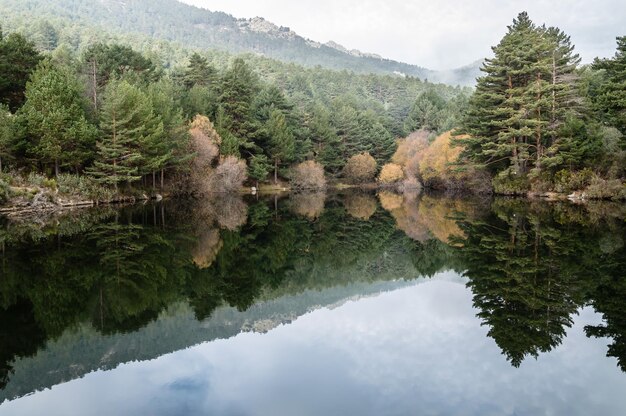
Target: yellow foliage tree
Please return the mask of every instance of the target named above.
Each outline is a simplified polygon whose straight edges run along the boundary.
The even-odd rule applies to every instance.
[[[456,175],[451,168],[451,164],[457,162],[462,149],[461,147],[453,146],[452,139],[452,132],[449,131],[437,137],[425,151],[420,164],[420,172],[422,179],[426,182],[437,178],[443,180],[450,179]]]
[[[379,182],[387,184],[392,184],[404,179],[404,173],[403,169],[400,165],[393,163],[389,163],[384,165],[380,173],[378,178]]]
[[[369,153],[365,152],[353,156],[348,159],[343,172],[345,178],[352,182],[359,183],[366,182],[374,179],[376,173],[377,165],[376,161]]]

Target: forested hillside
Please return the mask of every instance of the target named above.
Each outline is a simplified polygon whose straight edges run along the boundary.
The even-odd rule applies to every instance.
[[[354,71],[360,73],[394,74],[398,73],[453,85],[473,85],[479,64],[473,63],[470,68],[440,72],[356,51],[350,51],[332,42],[323,44],[301,37],[286,27],[279,27],[261,18],[237,19],[225,13],[209,11],[184,4],[174,0],[97,0],[0,0],[0,19],[6,22],[5,29],[21,31],[34,38],[40,38],[45,43],[55,41],[74,43],[80,36],[98,37],[102,31],[127,34],[141,34],[156,39],[177,42],[186,46],[205,50],[215,49],[232,53],[252,53],[309,67],[321,66],[329,69]],[[56,29],[50,31],[50,24]]]
[[[178,192],[228,191],[238,189],[247,178],[256,183],[266,181],[271,172],[275,183],[280,178],[295,179],[290,167],[302,162],[311,161],[300,169],[303,178],[309,177],[310,169],[322,171],[321,181],[312,186],[323,186],[324,172],[331,177],[342,176],[346,163],[354,156],[365,153],[375,164],[370,180],[395,151],[396,139],[420,128],[439,133],[458,124],[470,90],[423,82],[413,77],[386,76],[304,67],[250,55],[236,57],[216,51],[200,54],[174,44],[142,37],[100,34],[94,39],[83,31],[73,44],[57,37],[58,29],[49,23],[44,31],[30,38],[19,33],[7,33],[0,41],[3,69],[0,82],[0,99],[3,104],[0,155],[0,168],[13,172],[5,181],[15,188],[46,185],[65,194],[80,188],[96,200],[111,199],[110,189],[117,193],[149,186],[154,190],[168,184]],[[67,173],[79,174],[90,183],[77,184]],[[26,184],[20,182],[18,171],[31,174]],[[5,185],[2,196],[5,200],[14,192]],[[56,177],[53,183],[40,175]]]

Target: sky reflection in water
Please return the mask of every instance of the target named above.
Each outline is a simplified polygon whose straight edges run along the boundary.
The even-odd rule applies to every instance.
[[[236,415],[335,415],[358,414],[370,415],[439,414],[498,415],[561,414],[565,415],[622,414],[626,409],[626,376],[616,369],[615,359],[606,359],[606,339],[589,339],[584,335],[583,325],[599,323],[600,319],[590,308],[582,309],[563,344],[550,353],[524,361],[519,369],[512,367],[481,325],[472,306],[472,295],[458,275],[450,272],[440,274],[430,281],[419,281],[413,286],[346,303],[333,309],[324,308],[302,316],[290,325],[282,325],[266,334],[244,333],[230,339],[207,343],[145,362],[124,364],[113,371],[101,371],[4,405],[3,415],[47,414],[51,415],[118,414],[182,415],[187,414]]]

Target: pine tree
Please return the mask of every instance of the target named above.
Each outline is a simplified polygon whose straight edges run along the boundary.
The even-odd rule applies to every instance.
[[[259,154],[257,155],[253,155],[250,159],[249,167],[248,176],[256,181],[256,186],[258,190],[258,182],[266,179],[266,178],[269,173],[271,166],[267,157],[263,154]]]
[[[182,112],[175,99],[176,94],[174,84],[170,81],[165,79],[150,85],[148,89],[148,94],[155,114],[163,124],[163,134],[160,138],[156,134],[154,144],[157,151],[154,166],[155,170],[160,170],[160,186],[163,187],[165,169],[182,164],[190,158],[187,149],[189,139],[185,121]],[[155,181],[153,172],[153,188]]]
[[[216,69],[208,63],[207,59],[195,52],[190,58],[187,68],[184,74],[184,80],[186,88],[191,88],[194,86],[205,86],[203,87],[211,86],[215,83],[217,75]]]
[[[594,61],[593,68],[599,70],[604,70],[604,78],[599,88],[597,95],[594,99],[595,106],[605,120],[622,132],[623,136],[622,144],[626,148],[626,36],[617,37],[617,51],[614,58]]]
[[[2,172],[4,163],[12,156],[12,147],[14,140],[14,116],[10,112],[7,106],[0,104],[0,173]]]
[[[254,132],[254,128],[251,115],[251,108],[253,99],[258,87],[256,77],[248,66],[241,58],[236,58],[229,70],[224,74],[221,80],[221,94],[219,98],[219,102],[225,114],[229,124],[223,127],[227,129],[240,140],[243,146],[248,142]]]
[[[97,144],[97,156],[90,173],[99,183],[112,184],[117,191],[119,182],[132,182],[141,178],[140,168],[151,165],[145,162],[146,155],[142,155],[141,150],[147,139],[151,138],[162,124],[155,122],[157,118],[154,114],[149,98],[136,87],[125,81],[113,80],[105,88],[102,108],[100,114],[100,128],[102,132],[101,140]]]
[[[25,99],[24,94],[27,81],[32,71],[34,71],[42,57],[36,49],[34,44],[19,34],[13,33],[7,36],[3,36],[0,29],[0,104],[7,104],[13,113],[22,105]]]
[[[485,60],[482,70],[486,74],[478,80],[476,90],[470,100],[461,131],[470,136],[458,141],[465,146],[464,156],[476,163],[483,165],[492,171],[500,171],[508,168],[511,174],[524,174],[533,166],[538,170],[542,168],[542,162],[546,154],[546,149],[556,141],[556,131],[564,123],[569,106],[573,101],[572,74],[579,60],[574,53],[568,37],[557,28],[536,27],[524,11],[514,20],[507,33],[497,46],[493,48],[494,58]]]
[[[270,143],[269,154],[274,163],[274,180],[276,184],[278,180],[278,169],[281,163],[288,162],[292,160],[294,152],[294,137],[287,125],[285,117],[280,110],[275,109],[270,112],[270,117],[265,126],[265,130],[270,138]]]
[[[77,170],[92,156],[96,133],[95,127],[88,122],[84,110],[85,105],[78,79],[66,68],[59,68],[47,60],[39,65],[26,87],[26,102],[19,113],[26,123],[28,132],[34,141],[30,150],[44,163],[53,163],[55,174],[59,175],[61,167],[72,167]]]

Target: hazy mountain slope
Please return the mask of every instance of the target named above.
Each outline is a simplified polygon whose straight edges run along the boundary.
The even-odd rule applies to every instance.
[[[127,33],[139,33],[162,39],[179,42],[191,47],[222,50],[235,53],[250,52],[285,61],[310,66],[320,65],[327,68],[339,70],[348,69],[356,72],[385,74],[400,73],[434,81],[445,81],[452,84],[470,85],[474,82],[465,69],[441,72],[432,71],[421,67],[391,60],[354,50],[350,51],[333,42],[322,44],[303,38],[286,27],[279,27],[261,18],[247,19],[238,19],[221,12],[213,12],[184,4],[173,0],[0,0],[0,15],[6,26],[10,27],[12,22],[31,22],[44,19],[48,20],[63,19],[78,23],[104,26],[109,30]]]

